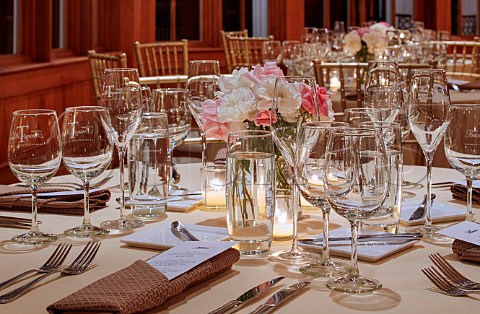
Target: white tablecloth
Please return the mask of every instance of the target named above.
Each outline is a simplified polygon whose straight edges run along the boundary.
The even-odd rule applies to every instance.
[[[433,284],[421,273],[420,269],[432,265],[427,254],[438,252],[451,261],[464,275],[480,281],[479,265],[461,263],[452,252],[451,245],[434,245],[421,241],[411,248],[374,263],[359,262],[359,267],[362,274],[378,279],[384,287],[376,293],[363,295],[351,295],[333,292],[326,288],[324,279],[315,279],[308,290],[278,309],[278,313],[462,313],[477,313],[480,302],[472,298],[455,298],[443,295],[433,290]],[[298,268],[270,262],[264,257],[242,257],[231,270],[209,281],[196,286],[173,298],[160,307],[152,310],[148,313],[206,313],[228,301],[235,298],[248,289],[262,282],[280,275],[285,275],[289,278],[281,282],[279,288],[308,277],[299,272]],[[99,265],[82,275],[72,276],[55,275],[19,299],[9,304],[0,305],[0,313],[45,313],[48,305],[100,278],[125,267],[139,259],[148,259],[159,252],[152,250],[128,247],[120,242],[121,236],[111,235],[104,239],[95,263]],[[54,250],[55,244],[33,249],[24,248],[12,244],[8,239],[22,231],[16,229],[0,228],[0,282],[24,270],[40,266]],[[195,223],[214,226],[226,226],[224,212],[209,212],[196,209],[187,213],[168,213],[168,217],[163,221],[147,224],[147,226],[169,224],[174,220],[180,220],[185,223]],[[81,223],[81,217],[75,216],[53,215],[39,214],[42,230],[57,233]],[[425,192],[424,181],[425,171],[424,167],[405,167],[405,179],[424,185],[404,190],[410,198],[414,192],[420,199]],[[196,189],[200,187],[199,164],[178,165],[182,178],[182,185]],[[306,217],[300,224],[300,231],[302,236],[321,233],[320,213],[305,210]],[[119,195],[113,194],[109,207],[91,214],[93,223],[98,224],[103,220],[119,217],[114,198]],[[451,169],[434,168],[433,175],[434,182],[456,179],[462,179],[462,175]],[[450,201],[463,204],[452,200],[450,191],[445,189],[434,189],[438,200]],[[333,213],[331,219],[331,229],[347,225],[346,220]],[[67,260],[69,263],[83,247],[84,241],[77,240]],[[239,313],[246,313],[252,310],[272,294],[273,290],[261,299],[243,308]],[[274,242],[273,251],[289,247],[288,243]],[[29,217],[29,213],[14,213],[18,216]],[[112,179],[107,186],[117,183]],[[52,180],[66,180],[60,177]],[[475,215],[479,216],[478,208]],[[71,177],[65,179],[76,180]]]

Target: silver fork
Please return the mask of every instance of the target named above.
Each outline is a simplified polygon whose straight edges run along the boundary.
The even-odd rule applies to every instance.
[[[480,294],[480,290],[472,290],[462,289],[454,285],[438,271],[433,267],[429,267],[431,268],[422,269],[422,272],[438,287],[441,291],[444,294],[457,297],[462,296],[466,296],[469,294]]]
[[[469,279],[464,276],[459,272],[442,256],[438,253],[430,254],[429,257],[432,261],[445,275],[448,279],[461,288],[466,289],[475,289],[480,290],[480,283],[473,281]]]
[[[88,270],[97,253],[100,246],[100,242],[89,242],[79,255],[77,257],[70,265],[63,269],[61,268],[48,272],[37,278],[5,294],[0,296],[0,304],[8,303],[16,299],[24,294],[32,287],[37,283],[51,275],[60,272],[67,275],[75,275],[80,274]]]
[[[15,282],[29,274],[34,273],[40,273],[51,272],[57,270],[61,265],[70,251],[72,244],[61,243],[55,250],[52,254],[43,265],[38,268],[28,270],[12,278],[0,283],[0,291],[7,287],[11,285]]]

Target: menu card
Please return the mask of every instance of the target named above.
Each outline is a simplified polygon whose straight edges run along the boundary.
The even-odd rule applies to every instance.
[[[238,242],[230,241],[185,241],[164,252],[153,257],[147,261],[152,266],[161,272],[170,280],[192,269],[207,260],[225,251],[236,244]]]
[[[457,239],[480,246],[480,224],[473,222],[467,221],[462,222],[438,231],[437,232],[441,234],[452,238]]]

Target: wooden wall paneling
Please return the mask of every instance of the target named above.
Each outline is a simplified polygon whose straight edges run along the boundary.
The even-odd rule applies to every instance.
[[[331,16],[331,9],[332,5],[331,4],[331,0],[325,0],[323,1],[324,11],[324,24],[323,26],[329,29],[333,29],[332,25]],[[335,3],[333,3],[333,6],[335,6]]]
[[[305,8],[304,1],[273,0],[269,1],[268,11],[269,25],[269,34],[274,36],[277,40],[300,40],[301,36],[301,31],[305,24]]]
[[[50,21],[52,17],[52,4],[51,0],[22,0],[20,4],[21,8],[21,15],[20,19],[22,25],[21,30],[23,34],[29,35],[21,37],[20,53],[25,54],[30,56],[32,61],[39,62],[45,62],[51,59],[50,53],[52,44],[51,32],[51,23],[45,23],[44,17],[47,17]],[[38,17],[42,15],[42,19]],[[34,42],[31,38],[35,38]]]
[[[440,30],[446,30],[451,31],[452,27],[452,19],[451,17],[452,13],[451,4],[452,0],[435,0],[435,9],[432,11],[435,16],[435,23],[432,28],[437,31]],[[459,1],[459,8],[461,13],[461,1]]]

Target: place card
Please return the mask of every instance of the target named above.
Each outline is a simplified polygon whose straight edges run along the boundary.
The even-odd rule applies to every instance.
[[[225,251],[236,244],[238,242],[230,241],[186,241],[166,251],[153,257],[147,261],[149,264],[161,272],[170,280],[171,280],[213,257]]]
[[[461,240],[470,243],[477,245],[480,245],[480,224],[473,222],[467,221],[462,222],[438,231],[436,232],[438,233],[452,238]]]

